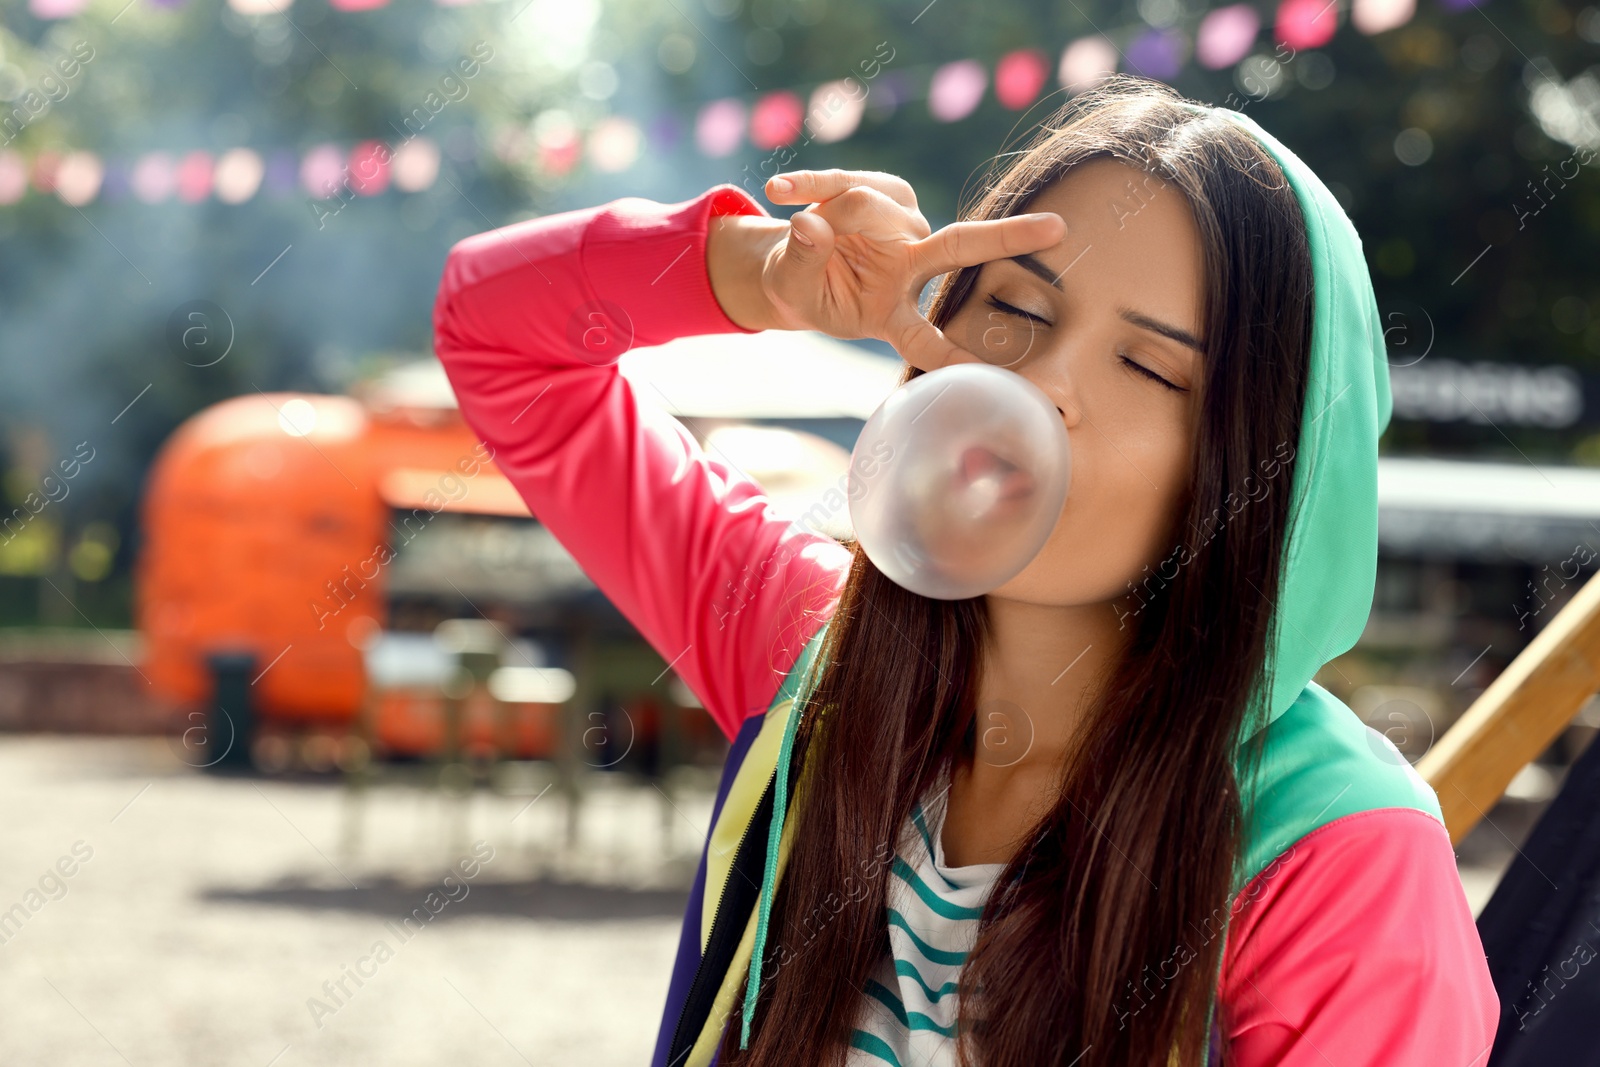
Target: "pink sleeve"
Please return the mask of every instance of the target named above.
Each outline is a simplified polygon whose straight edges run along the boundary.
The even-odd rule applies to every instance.
[[[831,612],[851,557],[848,548],[775,515],[760,486],[699,444],[653,397],[639,397],[615,364],[624,351],[691,335],[745,331],[726,317],[711,289],[705,262],[708,219],[717,214],[766,214],[759,204],[735,186],[722,183],[687,201],[666,205],[636,197],[520,222],[462,239],[449,251],[434,309],[435,347],[468,425],[493,451],[494,462],[538,518],[698,697],[726,735],[732,738],[746,717],[767,707],[804,643]]]
[[[1309,833],[1270,864],[1241,892],[1226,948],[1220,994],[1231,1067],[1484,1067],[1497,1029],[1499,1004],[1445,828],[1427,812],[1405,808],[1383,808],[1346,815]]]

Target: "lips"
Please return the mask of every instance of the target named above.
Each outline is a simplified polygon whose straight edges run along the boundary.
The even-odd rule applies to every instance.
[[[984,485],[1000,500],[1009,500],[1027,495],[1033,489],[1033,480],[1030,474],[985,448],[976,446],[964,450],[960,459],[961,472],[968,485]]]

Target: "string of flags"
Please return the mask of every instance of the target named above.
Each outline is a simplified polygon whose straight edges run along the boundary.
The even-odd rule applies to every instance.
[[[87,8],[89,0],[29,0],[29,12],[39,19],[50,20],[72,18]],[[229,7],[242,15],[260,15],[284,12],[292,6],[294,0],[227,0]],[[329,6],[338,11],[362,11],[386,7],[391,0],[328,0]],[[191,0],[143,0],[146,7],[159,10],[178,10],[186,6]],[[434,0],[438,6],[462,6],[479,0]]]
[[[873,78],[826,81],[808,92],[778,88],[749,98],[725,97],[703,103],[689,119],[667,110],[644,122],[622,115],[607,116],[585,130],[565,108],[549,108],[524,125],[506,126],[491,135],[490,149],[502,162],[561,178],[585,162],[604,174],[628,171],[646,151],[667,154],[688,145],[707,159],[728,157],[747,144],[768,152],[801,142],[844,141],[858,130],[869,108],[882,119],[909,102],[923,100],[935,121],[952,123],[970,116],[990,91],[1003,107],[1021,111],[1037,101],[1053,73],[1060,86],[1073,93],[1119,69],[1170,82],[1190,59],[1207,70],[1236,66],[1253,52],[1264,28],[1262,12],[1252,3],[1239,2],[1213,9],[1200,18],[1192,34],[1179,27],[1143,27],[1125,35],[1121,48],[1102,33],[1073,40],[1054,58],[1038,47],[1013,50],[989,65],[971,57],[916,69],[895,69],[892,60],[875,65]],[[470,128],[457,126],[439,140],[414,134],[396,145],[369,139],[346,145],[324,142],[304,149],[235,147],[220,152],[155,150],[130,158],[108,158],[87,149],[43,149],[26,158],[18,151],[0,148],[0,206],[16,204],[32,191],[78,207],[99,199],[194,203],[211,199],[237,205],[259,196],[323,198],[421,192],[435,186],[444,154],[461,161],[474,159],[479,147]],[[1339,23],[1339,0],[1279,0],[1270,28],[1279,60],[1329,43]],[[1416,0],[1350,0],[1349,22],[1367,36],[1402,26],[1415,15]],[[70,18],[87,0],[30,0],[30,9],[41,18]],[[227,0],[234,9],[254,14],[285,9],[293,0]],[[383,7],[389,0],[327,0],[341,11]],[[1466,10],[1484,0],[1435,0],[1447,11]],[[188,0],[142,0],[156,7],[170,7]],[[477,0],[436,0],[443,5]]]
[[[391,188],[411,194],[434,186],[442,157],[438,142],[419,136],[408,140],[391,153],[378,153],[379,142],[363,141],[348,149],[327,142],[300,153],[285,148],[264,152],[248,147],[232,148],[218,154],[199,149],[179,154],[153,150],[133,159],[107,158],[88,150],[42,150],[27,160],[17,151],[0,151],[0,205],[14,205],[29,192],[54,196],[70,205],[81,206],[98,199],[117,201],[132,199],[145,203],[217,201],[237,205],[263,194],[278,198],[301,195],[319,199],[338,194],[377,195]]]

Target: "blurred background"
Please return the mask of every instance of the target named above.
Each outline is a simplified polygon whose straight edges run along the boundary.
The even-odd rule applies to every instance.
[[[1558,613],[1598,565],[1600,502],[1600,8],[1573,0],[1290,0],[1208,5],[1201,0],[907,0],[0,0],[0,811],[0,1063],[19,1064],[641,1063],[648,1057],[725,746],[693,694],[604,598],[477,449],[430,349],[432,303],[448,247],[470,233],[630,194],[675,202],[727,181],[755,192],[779,169],[886,169],[910,180],[933,227],[950,223],[991,162],[1058,104],[1112,71],[1136,72],[1253,116],[1323,175],[1362,233],[1390,345],[1395,418],[1382,443],[1380,580],[1367,632],[1317,678],[1415,762]],[[842,476],[856,432],[897,380],[899,362],[885,346],[790,335],[694,338],[623,357],[623,371],[818,532],[847,537],[849,517],[817,502]],[[1479,910],[1600,723],[1592,699],[1459,847],[1463,886]]]

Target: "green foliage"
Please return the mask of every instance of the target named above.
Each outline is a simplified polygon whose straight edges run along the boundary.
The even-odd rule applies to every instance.
[[[82,573],[124,580],[137,544],[135,515],[143,475],[159,446],[187,416],[221,399],[252,390],[342,390],[372,353],[430,351],[432,300],[446,251],[458,238],[528,216],[636,194],[673,202],[724,180],[758,192],[772,155],[747,145],[730,158],[706,159],[693,147],[692,121],[703,102],[788,88],[804,97],[819,83],[855,75],[883,42],[894,54],[870,89],[863,127],[845,142],[798,146],[788,167],[881,169],[907,177],[935,226],[953,221],[989,163],[1061,102],[1059,89],[1025,112],[1007,111],[989,93],[974,114],[954,124],[933,120],[924,100],[928,75],[941,62],[975,57],[989,69],[1009,49],[1040,47],[1053,65],[1069,41],[1103,30],[1122,48],[1144,14],[1193,30],[1203,10],[1148,0],[1141,5],[1020,0],[976,7],[947,0],[849,4],[836,0],[590,0],[504,0],[444,8],[428,0],[395,0],[380,10],[340,13],[322,0],[298,0],[282,15],[240,16],[222,0],[192,0],[172,11],[143,0],[95,0],[82,16],[52,24],[32,17],[24,0],[0,0],[0,97],[28,92],[82,41],[94,50],[60,98],[11,145],[24,154],[85,148],[124,163],[148,151],[305,150],[323,142],[401,141],[403,123],[482,41],[494,55],[426,125],[446,149],[440,178],[428,191],[349,197],[316,207],[303,190],[233,204],[97,199],[79,209],[35,193],[0,211],[0,381],[0,454],[9,486],[36,483],[44,468],[84,439],[101,451],[79,490],[59,507],[62,569],[92,520],[109,520],[118,535],[77,553]],[[1272,44],[1268,7],[1255,58],[1231,71],[1206,71],[1190,60],[1174,83],[1185,95],[1247,111],[1304,157],[1342,197],[1366,243],[1382,308],[1429,321],[1431,352],[1446,357],[1600,367],[1600,296],[1595,281],[1600,189],[1588,165],[1531,214],[1531,189],[1573,153],[1560,128],[1560,89],[1590,63],[1600,13],[1547,0],[1496,0],[1455,13],[1426,0],[1408,25],[1369,38],[1344,24],[1328,47],[1299,53]],[[556,109],[584,130],[608,114],[678,120],[677,145],[651,146],[629,171],[606,175],[583,163],[566,176],[544,176],[504,147],[527,142]],[[1509,452],[1508,441],[1535,458],[1574,458],[1579,435],[1411,426],[1393,430],[1390,449]],[[225,311],[233,347],[209,367],[181,358],[166,334],[175,309],[207,300]],[[51,454],[25,464],[8,431],[44,430]],[[894,87],[912,98],[885,108]]]

